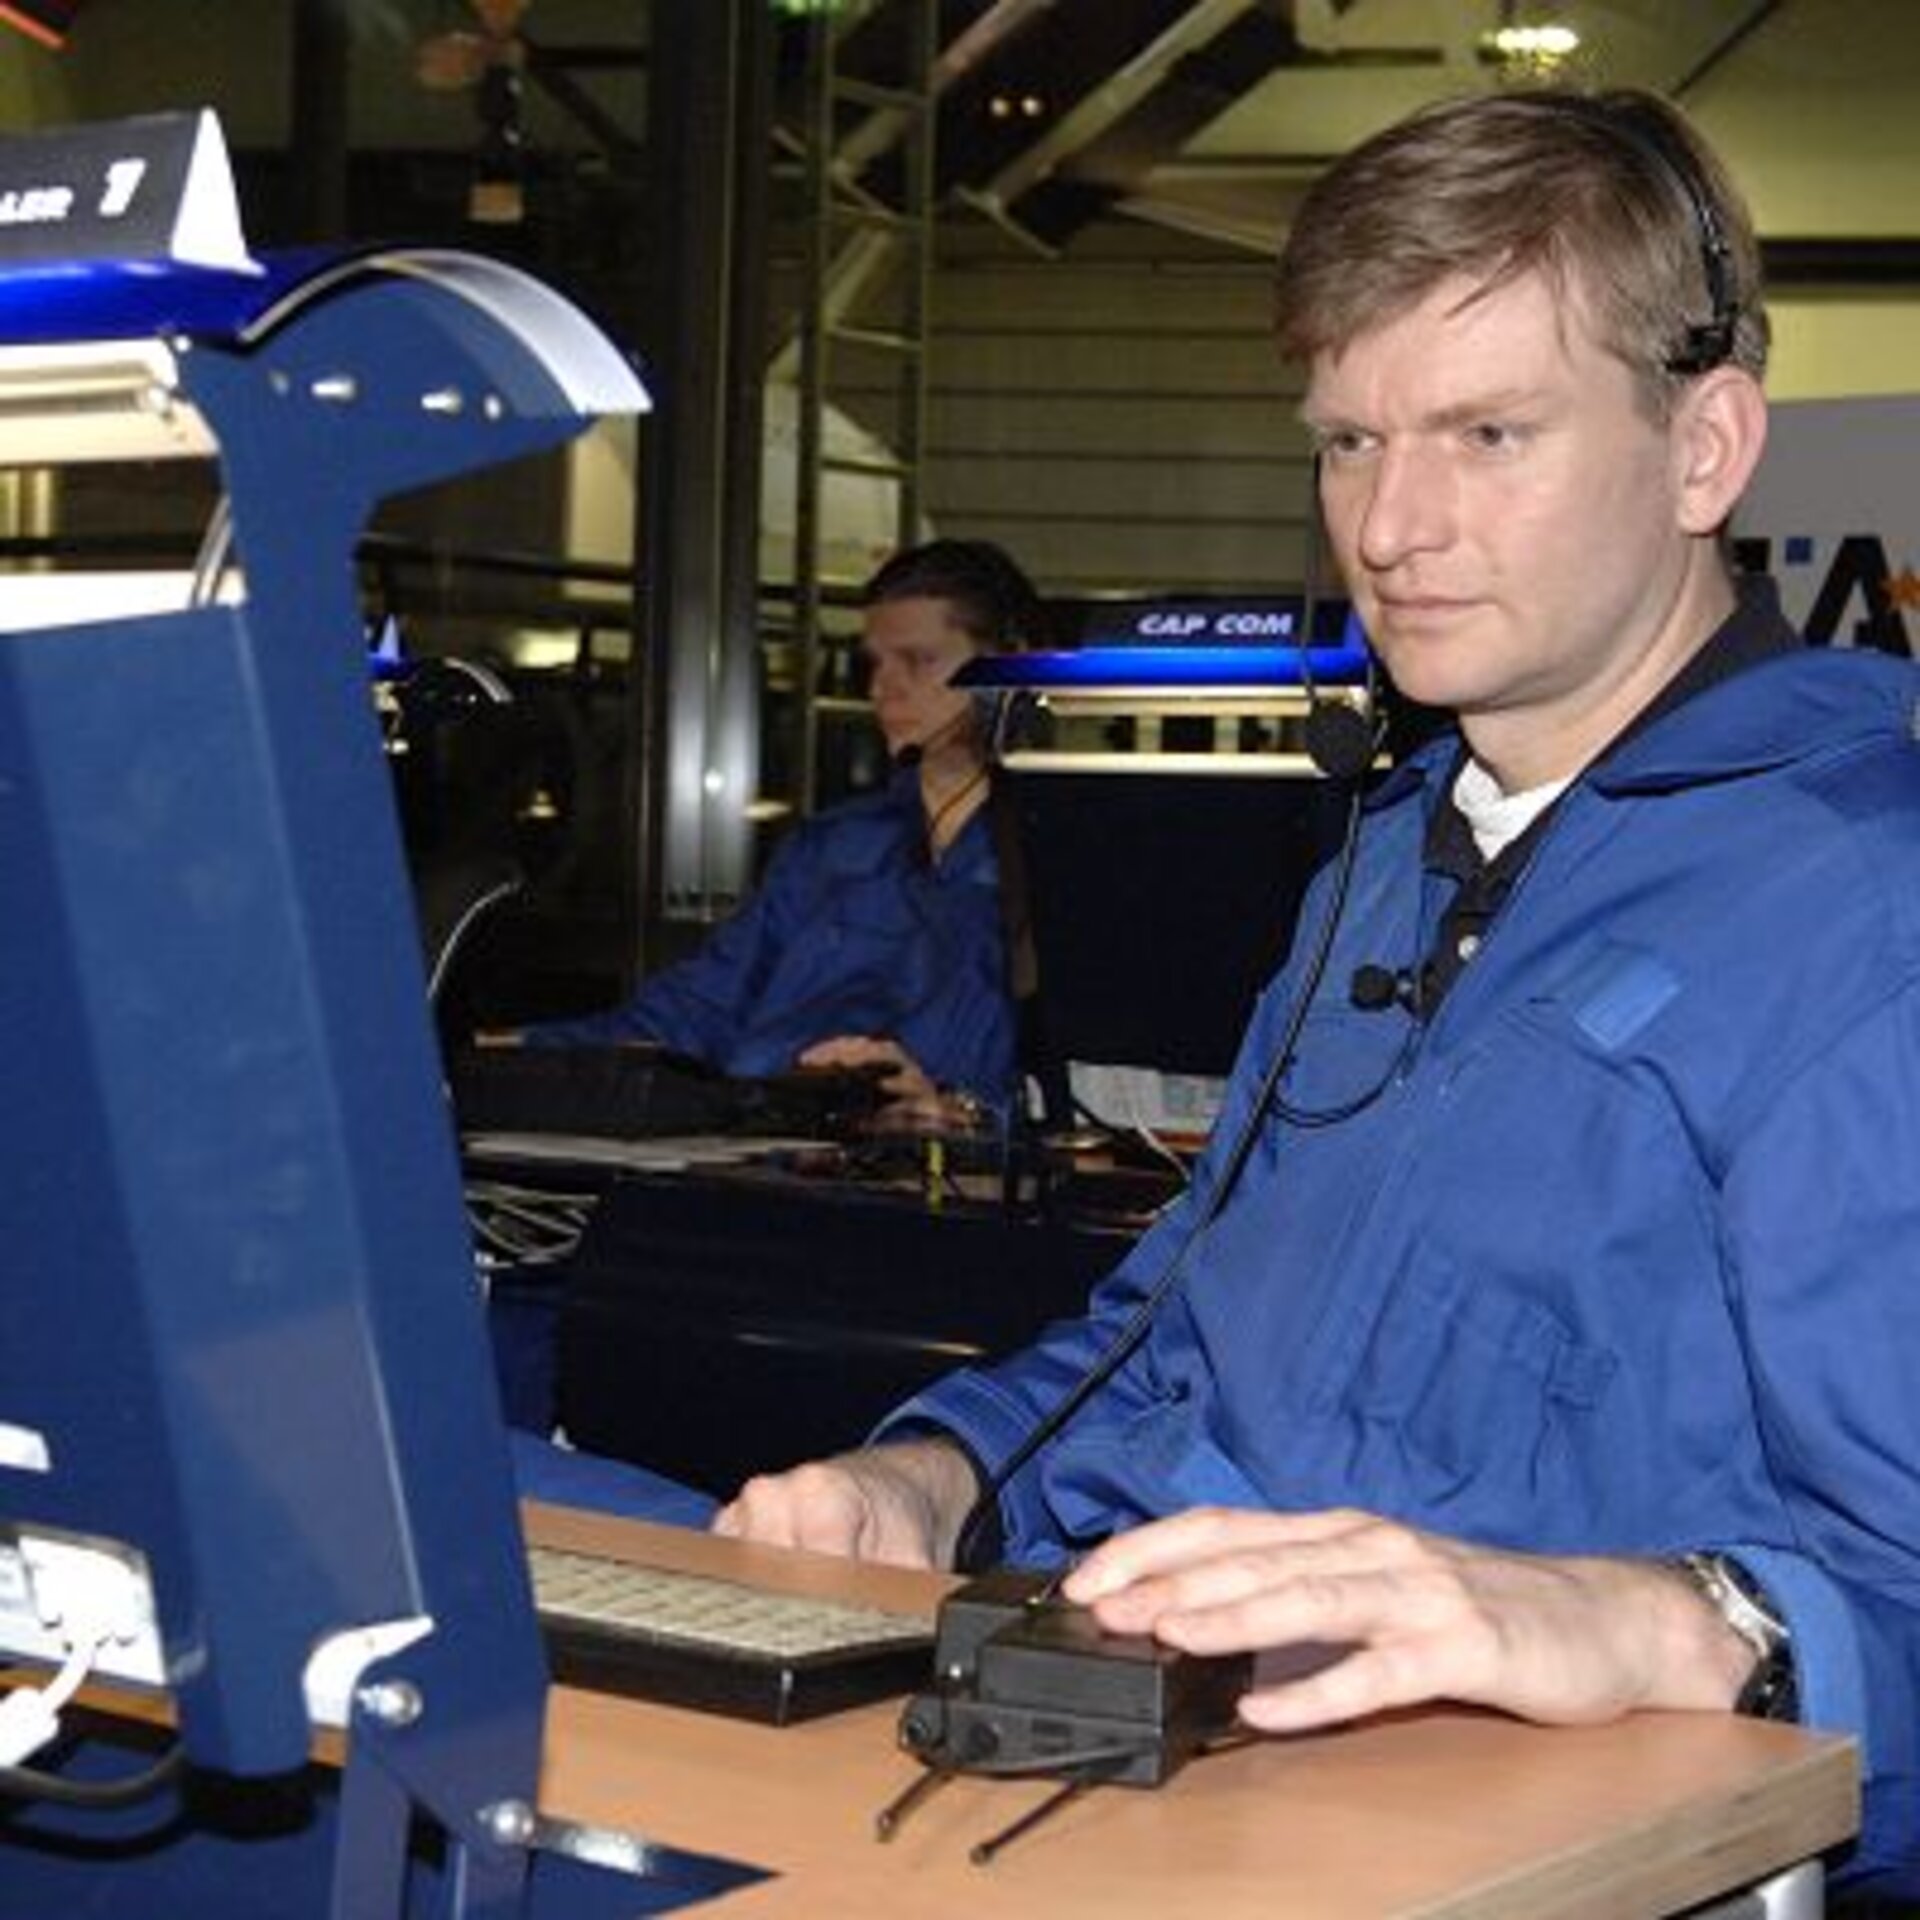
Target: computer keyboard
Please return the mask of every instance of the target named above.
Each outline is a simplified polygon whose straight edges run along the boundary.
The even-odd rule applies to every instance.
[[[537,1545],[529,1550],[536,1604],[554,1678],[566,1684],[777,1724],[790,1723],[910,1691],[928,1680],[933,1640],[932,1618],[751,1587],[726,1579],[646,1566]]]
[[[841,1138],[865,1125],[885,1102],[882,1086],[892,1067],[797,1068],[762,1077],[730,1077],[696,1060],[644,1046],[597,1046],[484,1046],[453,1050],[446,1063],[452,1105],[462,1134],[560,1133],[627,1140],[664,1136],[712,1136]]]

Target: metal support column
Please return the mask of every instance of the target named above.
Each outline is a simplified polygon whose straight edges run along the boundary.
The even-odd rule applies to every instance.
[[[639,502],[635,736],[641,743],[630,796],[640,857],[635,968],[654,957],[664,920],[713,918],[731,906],[748,884],[751,847],[747,806],[757,782],[757,583],[764,285],[760,264],[771,90],[771,18],[764,0],[653,0],[649,88],[648,249],[644,357],[659,409],[647,433]]]

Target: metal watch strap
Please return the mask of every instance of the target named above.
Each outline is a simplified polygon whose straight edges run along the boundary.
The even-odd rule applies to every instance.
[[[1755,1664],[1734,1703],[1735,1713],[1748,1717],[1791,1721],[1797,1714],[1797,1690],[1790,1631],[1761,1586],[1738,1562],[1722,1554],[1702,1552],[1683,1555],[1675,1566],[1755,1654]]]

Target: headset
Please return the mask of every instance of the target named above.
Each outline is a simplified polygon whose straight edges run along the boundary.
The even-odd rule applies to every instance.
[[[1710,313],[1706,319],[1686,322],[1681,344],[1662,359],[1664,371],[1686,378],[1708,372],[1732,359],[1743,307],[1735,282],[1734,258],[1712,189],[1695,154],[1668,122],[1631,96],[1617,93],[1589,96],[1566,92],[1514,96],[1544,111],[1562,114],[1593,128],[1632,154],[1646,172],[1667,183],[1687,207],[1696,233]]]

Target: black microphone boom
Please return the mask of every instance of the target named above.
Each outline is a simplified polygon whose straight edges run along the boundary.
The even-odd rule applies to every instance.
[[[1384,731],[1375,712],[1377,692],[1373,660],[1368,654],[1365,706],[1325,694],[1316,682],[1313,657],[1320,610],[1319,579],[1323,533],[1319,500],[1320,460],[1317,453],[1313,461],[1311,496],[1305,522],[1302,605],[1296,630],[1301,686],[1308,703],[1302,738],[1308,758],[1324,777],[1355,784],[1368,774],[1381,745]]]
[[[910,769],[920,765],[929,750],[961,735],[971,729],[982,738],[989,738],[1000,708],[1001,696],[997,689],[970,690],[966,706],[928,733],[924,738],[903,743],[891,756],[895,769]]]

